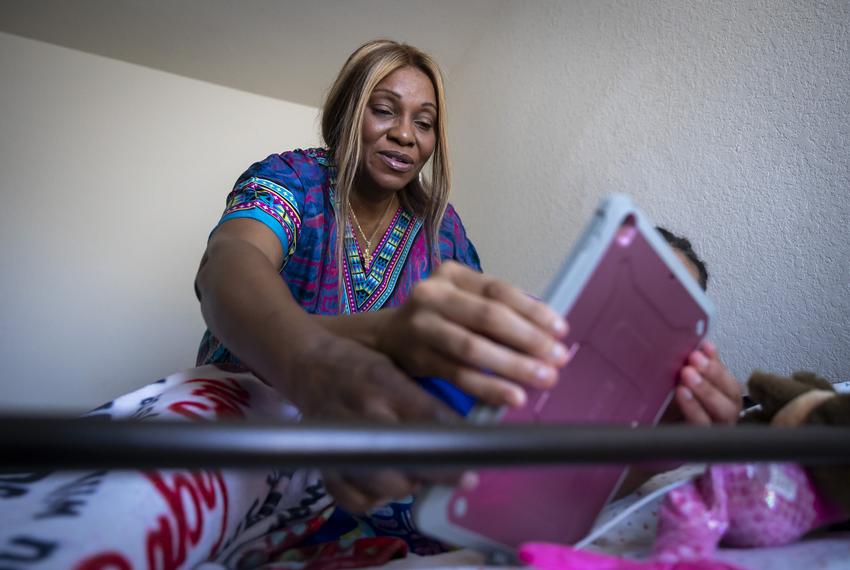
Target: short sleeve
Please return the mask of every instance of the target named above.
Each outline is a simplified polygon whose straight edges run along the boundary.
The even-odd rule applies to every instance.
[[[441,260],[454,260],[477,271],[482,272],[480,260],[475,247],[468,237],[466,231],[458,214],[450,203],[446,210],[440,230],[440,237],[439,241]]]
[[[272,155],[260,162],[254,164],[240,176],[227,198],[226,207],[218,225],[230,219],[247,218],[256,220],[267,226],[277,237],[281,245],[285,263],[294,252],[299,238],[304,202],[304,190],[302,182],[292,162],[295,153],[287,153],[283,155]]]

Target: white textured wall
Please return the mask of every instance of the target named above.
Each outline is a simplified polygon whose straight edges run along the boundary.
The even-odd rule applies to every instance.
[[[0,33],[0,280],[0,407],[19,410],[29,408],[81,410],[192,364],[204,325],[193,292],[193,278],[209,232],[222,212],[227,191],[245,167],[275,151],[317,142],[316,109],[254,95]]]
[[[672,0],[631,2],[552,1],[504,2],[488,36],[467,54],[466,62],[449,73],[450,121],[456,179],[453,199],[480,250],[486,270],[539,293],[601,195],[614,191],[630,193],[654,220],[690,237],[707,262],[711,276],[709,291],[720,311],[715,336],[731,369],[744,379],[755,366],[782,372],[808,367],[834,379],[850,379],[850,9],[847,1],[799,2],[753,0],[691,3]]]
[[[742,378],[756,365],[782,372],[807,366],[835,379],[850,379],[850,10],[847,2],[716,2],[496,1],[501,7],[486,23],[493,31],[467,53],[465,63],[449,70],[450,121],[456,178],[454,199],[489,271],[539,293],[600,196],[611,191],[630,192],[655,220],[691,237],[710,265],[712,294],[721,314],[715,334],[730,366]],[[82,409],[190,364],[203,326],[191,283],[207,234],[220,213],[226,191],[246,164],[273,151],[315,142],[315,109],[273,100],[0,33],[0,361],[0,408]]]

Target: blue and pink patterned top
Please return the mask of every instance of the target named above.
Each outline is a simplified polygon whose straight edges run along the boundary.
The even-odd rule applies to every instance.
[[[414,284],[428,276],[433,269],[428,253],[427,239],[422,219],[399,208],[376,248],[371,266],[366,269],[356,237],[346,224],[343,271],[343,308],[339,312],[338,273],[334,246],[337,229],[332,202],[336,171],[325,149],[308,149],[275,154],[253,165],[240,176],[228,197],[225,211],[219,223],[236,218],[251,218],[263,223],[273,231],[280,241],[285,257],[280,273],[297,302],[309,313],[323,315],[372,311],[400,305],[407,299]],[[450,204],[439,229],[440,260],[455,260],[480,271],[480,260],[456,212]],[[197,359],[198,365],[236,361],[235,357],[207,330],[203,338]]]
[[[280,273],[298,303],[309,313],[321,315],[373,311],[402,304],[408,297],[414,284],[426,278],[433,270],[423,220],[399,207],[376,249],[371,266],[365,268],[359,244],[347,223],[345,229],[342,300],[339,294],[335,245],[337,228],[332,202],[336,172],[325,149],[308,149],[275,154],[253,165],[240,176],[228,197],[226,208],[219,223],[236,218],[250,218],[260,221],[272,230],[280,241],[285,256]],[[355,517],[339,509],[310,540],[314,542],[332,541],[360,536],[394,536],[404,539],[413,553],[428,554],[443,551],[442,544],[420,534],[413,524],[411,511],[412,497],[382,507],[365,516]],[[455,210],[449,205],[439,231],[440,260],[454,260],[480,271],[480,260]],[[465,415],[475,402],[472,398],[441,378],[419,378],[419,383],[424,389]],[[238,363],[238,359],[208,330],[202,340],[197,359],[198,365],[217,363]]]

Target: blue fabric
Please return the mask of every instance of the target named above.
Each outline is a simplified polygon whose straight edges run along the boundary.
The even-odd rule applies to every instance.
[[[427,377],[423,378],[416,378],[421,387],[457,412],[462,416],[466,417],[478,400],[461,390],[451,383],[444,379],[435,377]]]

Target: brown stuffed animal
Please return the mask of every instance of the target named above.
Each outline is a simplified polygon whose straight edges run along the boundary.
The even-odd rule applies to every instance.
[[[835,392],[830,382],[810,372],[795,372],[790,378],[778,376],[755,370],[748,382],[749,396],[761,406],[761,410],[745,415],[744,422],[759,422],[788,427],[807,424],[826,425],[850,425],[850,394],[839,394]],[[850,466],[826,466],[808,468],[809,473],[820,490],[835,501],[845,512],[850,513]]]

